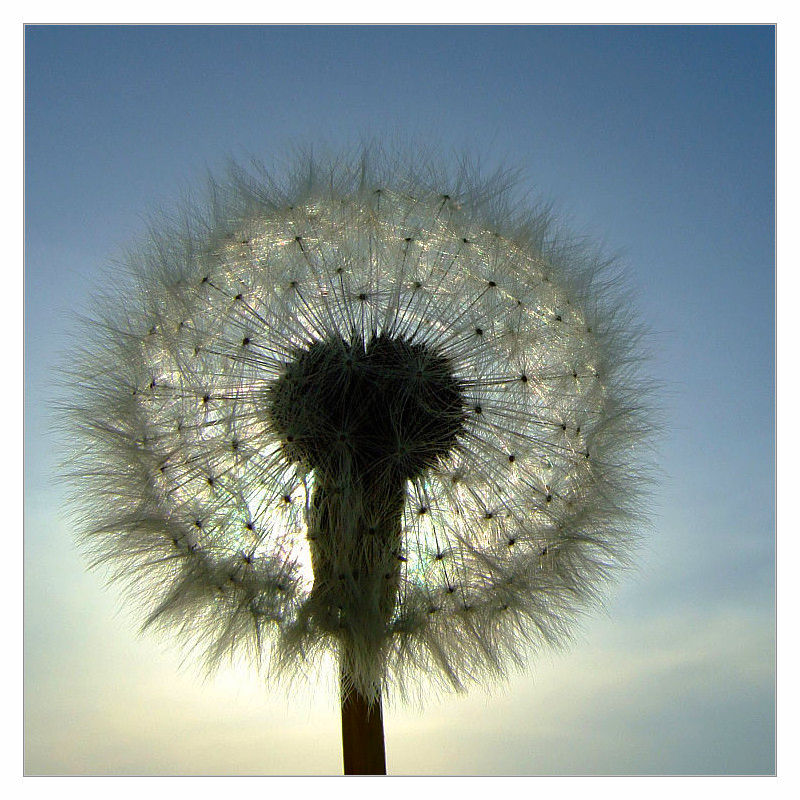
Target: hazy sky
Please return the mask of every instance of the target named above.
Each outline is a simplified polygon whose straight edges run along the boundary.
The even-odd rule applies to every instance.
[[[771,27],[393,28],[28,28],[26,33],[25,768],[29,774],[335,774],[341,770],[338,701],[331,676],[316,677],[289,700],[243,668],[230,668],[205,681],[169,642],[137,635],[138,622],[75,552],[57,478],[51,410],[59,391],[54,379],[73,314],[91,311],[91,294],[122,247],[142,232],[147,212],[171,205],[206,173],[222,169],[228,157],[278,159],[297,144],[351,145],[366,137],[435,144],[446,158],[466,148],[486,161],[524,168],[524,187],[553,202],[572,228],[621,254],[643,318],[650,327],[651,372],[661,383],[665,429],[653,502],[653,524],[635,571],[624,578],[602,612],[587,618],[571,650],[541,657],[498,692],[434,698],[424,707],[390,705],[386,713],[387,763],[394,774],[763,774],[775,771],[774,324],[774,32]]]

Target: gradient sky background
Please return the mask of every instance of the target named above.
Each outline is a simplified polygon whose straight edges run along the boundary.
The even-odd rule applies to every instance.
[[[331,676],[287,699],[242,668],[232,667],[205,681],[168,641],[137,636],[138,624],[97,574],[88,574],[72,542],[56,472],[52,411],[59,355],[75,312],[91,310],[91,292],[105,280],[107,265],[143,230],[145,216],[235,157],[279,158],[297,143],[348,147],[364,137],[435,143],[447,158],[464,149],[525,170],[524,187],[555,203],[572,228],[620,252],[650,329],[651,373],[663,384],[664,436],[660,446],[653,524],[635,572],[625,576],[602,612],[587,617],[570,651],[544,655],[492,696],[479,690],[432,699],[425,707],[391,705],[386,712],[387,766],[393,774],[766,774],[775,769],[774,310],[774,32],[771,27],[563,28],[28,28],[26,32],[25,769],[28,774],[334,774],[341,770],[338,704]]]

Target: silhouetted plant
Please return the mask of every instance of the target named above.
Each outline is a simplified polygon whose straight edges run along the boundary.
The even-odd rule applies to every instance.
[[[108,563],[147,606],[146,624],[176,629],[190,642],[201,643],[210,662],[240,650],[266,662],[271,674],[308,670],[319,654],[334,653],[342,665],[342,694],[374,709],[383,689],[402,689],[409,676],[441,679],[452,686],[500,676],[537,644],[563,642],[573,618],[630,553],[642,473],[637,451],[648,431],[644,384],[637,376],[639,331],[602,262],[583,247],[556,237],[547,213],[518,209],[502,174],[485,181],[463,169],[456,177],[365,156],[323,165],[306,158],[285,182],[233,168],[225,182],[214,183],[206,208],[188,213],[181,224],[154,226],[150,241],[128,259],[137,286],[108,299],[76,364],[72,431],[78,443],[73,470],[80,501],[82,538],[98,563]]]

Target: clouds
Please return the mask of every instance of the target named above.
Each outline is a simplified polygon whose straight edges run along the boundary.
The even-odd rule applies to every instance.
[[[487,703],[478,697],[456,703],[448,739],[457,733],[458,747],[451,746],[448,758],[454,773],[533,774],[744,774],[771,772],[774,768],[774,629],[757,616],[746,612],[671,614],[636,622],[616,610],[614,623],[593,621],[590,637],[573,652],[540,661],[533,674],[512,680],[507,693]],[[388,740],[397,757],[396,771],[436,773],[446,767],[426,747],[414,748],[410,733],[406,742]],[[428,732],[431,741],[445,733],[433,724]]]

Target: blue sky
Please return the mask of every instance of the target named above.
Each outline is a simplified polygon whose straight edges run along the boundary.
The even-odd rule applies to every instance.
[[[204,682],[168,643],[136,635],[137,622],[75,553],[56,472],[52,406],[59,393],[55,378],[74,313],[91,311],[91,292],[101,286],[121,248],[142,232],[148,212],[172,206],[182,193],[233,158],[279,159],[298,144],[343,148],[366,138],[433,144],[446,159],[468,149],[490,166],[501,163],[523,169],[523,188],[552,202],[569,227],[619,253],[649,329],[650,371],[660,383],[665,432],[660,443],[651,529],[635,570],[611,593],[605,611],[585,619],[572,650],[539,658],[495,695],[446,696],[420,708],[393,705],[386,714],[388,766],[394,773],[577,774],[772,773],[775,755],[774,182],[774,31],[768,27],[181,28],[26,28],[25,542],[26,770],[31,773],[335,773],[341,768],[336,696],[327,678],[289,702],[241,667]]]

